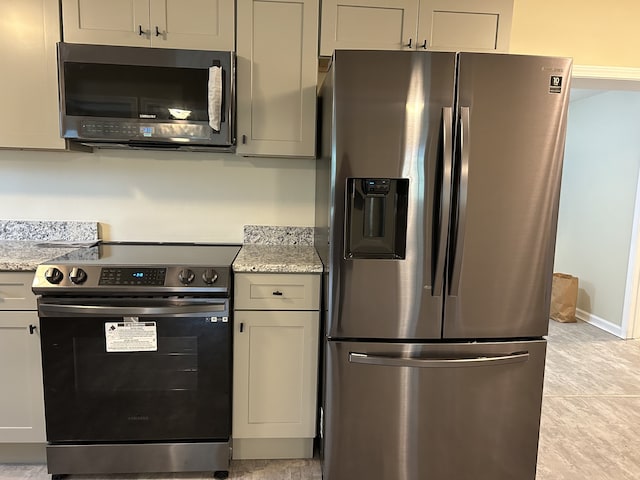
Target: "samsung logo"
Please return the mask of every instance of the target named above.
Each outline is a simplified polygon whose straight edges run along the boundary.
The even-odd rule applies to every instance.
[[[126,418],[128,419],[126,420],[133,421],[148,421],[150,417],[146,416],[130,416]]]
[[[139,114],[139,118],[144,119],[155,119],[156,117],[156,115],[154,114],[141,114],[143,113]]]

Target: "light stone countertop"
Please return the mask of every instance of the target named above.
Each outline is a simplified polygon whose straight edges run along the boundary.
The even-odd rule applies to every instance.
[[[39,264],[78,249],[78,247],[70,243],[70,247],[54,246],[47,246],[46,242],[36,241],[0,241],[0,271],[35,271]]]
[[[313,246],[313,227],[254,225],[244,225],[244,244],[233,264],[233,270],[237,273],[320,273],[324,270],[322,263]]]
[[[0,220],[0,271],[35,271],[39,264],[77,249],[81,246],[96,243],[99,239],[99,226],[97,222],[57,221],[5,220]]]
[[[233,264],[233,269],[235,273],[320,273],[324,270],[322,264],[313,246],[287,245],[261,245],[245,244],[240,251]]]

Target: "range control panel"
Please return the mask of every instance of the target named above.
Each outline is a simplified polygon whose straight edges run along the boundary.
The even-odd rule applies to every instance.
[[[162,286],[165,284],[166,268],[102,268],[99,280],[99,285],[128,285],[135,286],[139,285],[150,286]]]
[[[55,292],[64,293],[75,291],[93,292],[148,293],[223,293],[230,291],[230,267],[194,266],[146,267],[114,266],[98,266],[92,265],[76,266],[66,265],[39,265],[34,278],[33,291],[38,294]]]

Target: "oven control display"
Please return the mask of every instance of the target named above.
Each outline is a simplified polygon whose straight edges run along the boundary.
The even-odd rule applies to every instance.
[[[163,286],[165,281],[166,273],[166,268],[102,268],[100,278],[99,285],[130,286]]]

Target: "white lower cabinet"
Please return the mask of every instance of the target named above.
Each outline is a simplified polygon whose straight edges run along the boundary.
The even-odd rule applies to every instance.
[[[5,443],[42,443],[46,441],[45,428],[39,321],[36,309],[35,297],[30,289],[33,276],[33,272],[0,272],[0,384],[2,391],[0,398],[0,447]]]
[[[262,458],[310,458],[313,454],[313,442],[316,432],[316,411],[319,322],[319,276],[286,274],[263,275],[259,274],[237,274],[236,279],[236,309],[234,315],[233,431],[233,459]],[[267,294],[272,296],[279,310],[241,310],[264,302]]]

